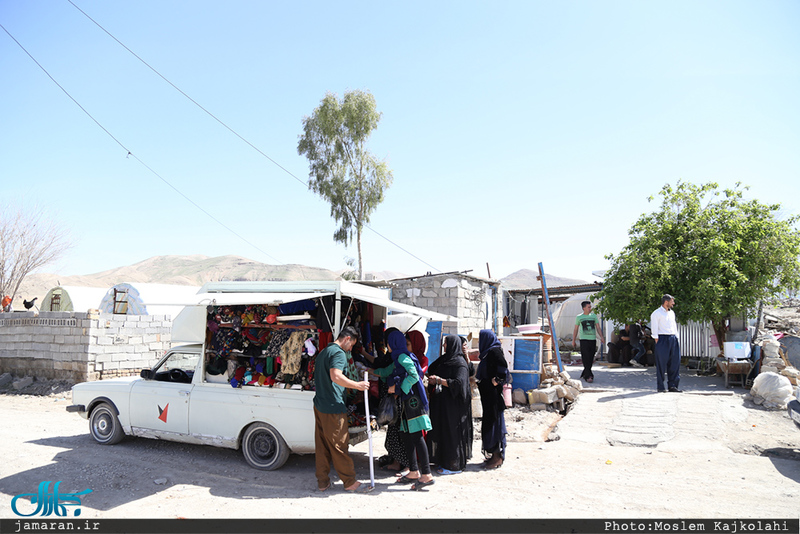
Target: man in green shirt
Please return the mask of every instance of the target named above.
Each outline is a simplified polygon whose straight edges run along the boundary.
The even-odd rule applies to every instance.
[[[316,357],[314,374],[316,389],[314,400],[316,475],[319,491],[325,491],[331,487],[330,468],[332,463],[339,477],[343,482],[345,491],[357,492],[364,491],[367,487],[356,480],[354,464],[348,453],[349,438],[347,410],[344,398],[344,393],[346,388],[364,391],[369,388],[369,381],[356,382],[347,378],[343,372],[347,363],[346,351],[349,352],[358,340],[358,332],[352,327],[346,327],[339,334],[338,338],[322,350]]]
[[[598,334],[604,345],[605,342],[600,323],[596,314],[592,313],[591,301],[583,301],[581,304],[583,313],[577,316],[573,333],[573,345],[575,348],[580,340],[580,346],[582,361],[584,369],[580,377],[589,383],[593,383],[593,374],[591,368],[594,360],[594,356],[597,349],[596,338]]]

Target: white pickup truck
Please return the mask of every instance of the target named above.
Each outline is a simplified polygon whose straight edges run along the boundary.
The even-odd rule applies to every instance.
[[[190,302],[173,323],[173,340],[196,341],[174,347],[151,369],[143,370],[140,377],[127,377],[76,384],[72,391],[72,404],[66,408],[89,420],[91,436],[100,444],[109,445],[117,443],[126,435],[215,446],[242,450],[245,458],[252,467],[267,470],[279,469],[286,461],[290,453],[312,453],[314,449],[313,392],[296,387],[233,387],[229,384],[212,381],[205,371],[207,305],[258,303],[273,305],[305,299],[332,296],[336,298],[331,329],[336,334],[340,329],[340,303],[343,296],[348,303],[369,302],[386,316],[389,309],[419,316],[424,326],[428,319],[452,321],[451,317],[393,302],[381,290],[345,282],[290,283],[284,282],[230,282],[208,284],[199,291],[196,302]],[[351,444],[367,439],[364,426],[351,429]]]

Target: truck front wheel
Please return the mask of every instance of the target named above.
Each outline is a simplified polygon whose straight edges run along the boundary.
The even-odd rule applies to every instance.
[[[273,470],[280,468],[288,459],[290,452],[289,448],[282,436],[272,426],[265,423],[256,423],[249,426],[242,437],[242,451],[247,462],[256,469]]]
[[[99,443],[105,445],[112,445],[120,442],[125,435],[115,411],[113,407],[106,402],[102,402],[93,409],[90,416],[90,431],[93,438]]]

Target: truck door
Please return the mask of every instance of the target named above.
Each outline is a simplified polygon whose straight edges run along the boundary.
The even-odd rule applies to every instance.
[[[146,431],[155,435],[166,434],[180,434],[185,435],[189,433],[189,403],[193,385],[193,376],[200,358],[199,353],[175,351],[170,353],[153,372],[153,378],[137,381],[131,389],[130,400],[130,421],[135,433]]]

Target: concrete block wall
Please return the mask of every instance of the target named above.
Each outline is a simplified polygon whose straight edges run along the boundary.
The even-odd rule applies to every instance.
[[[171,318],[163,316],[125,316],[80,312],[16,312],[0,314],[0,373],[7,372],[19,376],[31,376],[43,379],[64,379],[76,382],[139,374],[140,370],[155,363],[171,345]]]
[[[471,331],[476,338],[480,329],[493,328],[495,324],[502,325],[502,316],[497,316],[500,312],[498,306],[501,301],[499,297],[495,300],[494,294],[500,291],[499,287],[473,278],[449,274],[426,276],[413,279],[393,280],[397,287],[392,290],[392,300],[402,303],[453,316],[459,318],[459,325],[457,333],[455,327],[444,326],[443,330],[445,334],[458,334],[465,335]]]
[[[88,351],[89,360],[93,365],[96,379],[138,375],[143,368],[148,368],[155,364],[171,346],[171,317],[162,315],[120,315],[100,313],[96,328],[92,334]]]

